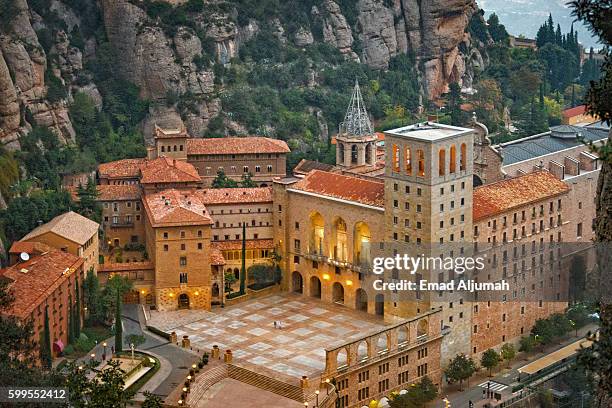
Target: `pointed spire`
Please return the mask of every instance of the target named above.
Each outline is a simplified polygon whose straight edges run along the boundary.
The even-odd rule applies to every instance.
[[[350,103],[345,116],[344,122],[340,124],[340,133],[350,134],[356,136],[361,136],[373,134],[373,128],[371,123],[363,101],[358,81],[356,80]]]

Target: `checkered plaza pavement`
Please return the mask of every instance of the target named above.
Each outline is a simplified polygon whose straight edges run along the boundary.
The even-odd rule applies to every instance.
[[[324,303],[318,299],[287,293],[249,301],[233,306],[209,312],[194,310],[183,310],[172,312],[152,312],[148,324],[167,332],[175,331],[179,339],[184,335],[188,335],[193,347],[202,350],[209,350],[216,344],[222,351],[228,349],[232,350],[235,364],[258,372],[265,371],[282,379],[294,380],[304,375],[313,377],[325,369],[325,348],[363,336],[367,333],[385,327],[382,318],[334,304]],[[282,321],[282,328],[277,330],[274,326],[274,321]]]

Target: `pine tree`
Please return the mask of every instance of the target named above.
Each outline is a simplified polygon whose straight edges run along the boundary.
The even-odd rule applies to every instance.
[[[119,352],[122,351],[123,340],[122,325],[122,317],[121,319],[122,311],[122,302],[121,295],[120,291],[117,291],[116,296],[115,324],[115,352]]]
[[[74,344],[75,340],[74,321],[74,316],[72,304],[72,300],[70,299],[69,298],[68,319],[68,343],[70,344]]]
[[[40,355],[43,368],[47,369],[51,369],[52,365],[51,342],[51,336],[50,332],[48,310],[48,306],[45,306],[44,325],[44,329],[42,337],[42,343],[40,346]]]

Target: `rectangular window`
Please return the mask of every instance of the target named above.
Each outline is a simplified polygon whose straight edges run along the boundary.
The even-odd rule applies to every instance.
[[[187,273],[185,272],[181,272],[179,276],[180,282],[182,284],[187,284]]]
[[[183,267],[187,265],[187,258],[185,257],[180,257],[180,266],[184,266]]]

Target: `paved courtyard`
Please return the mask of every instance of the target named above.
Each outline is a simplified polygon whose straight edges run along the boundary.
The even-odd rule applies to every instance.
[[[186,310],[171,312],[153,312],[149,324],[167,332],[175,331],[179,339],[184,335],[189,335],[193,347],[209,351],[216,343],[222,350],[231,349],[234,356],[234,363],[259,372],[265,371],[284,380],[290,379],[294,380],[304,375],[313,377],[325,369],[325,349],[337,343],[342,343],[383,327],[383,319],[339,305],[326,303],[319,300],[291,293],[287,293],[249,301],[230,307],[209,312]],[[282,329],[275,329],[274,321],[282,321]]]

